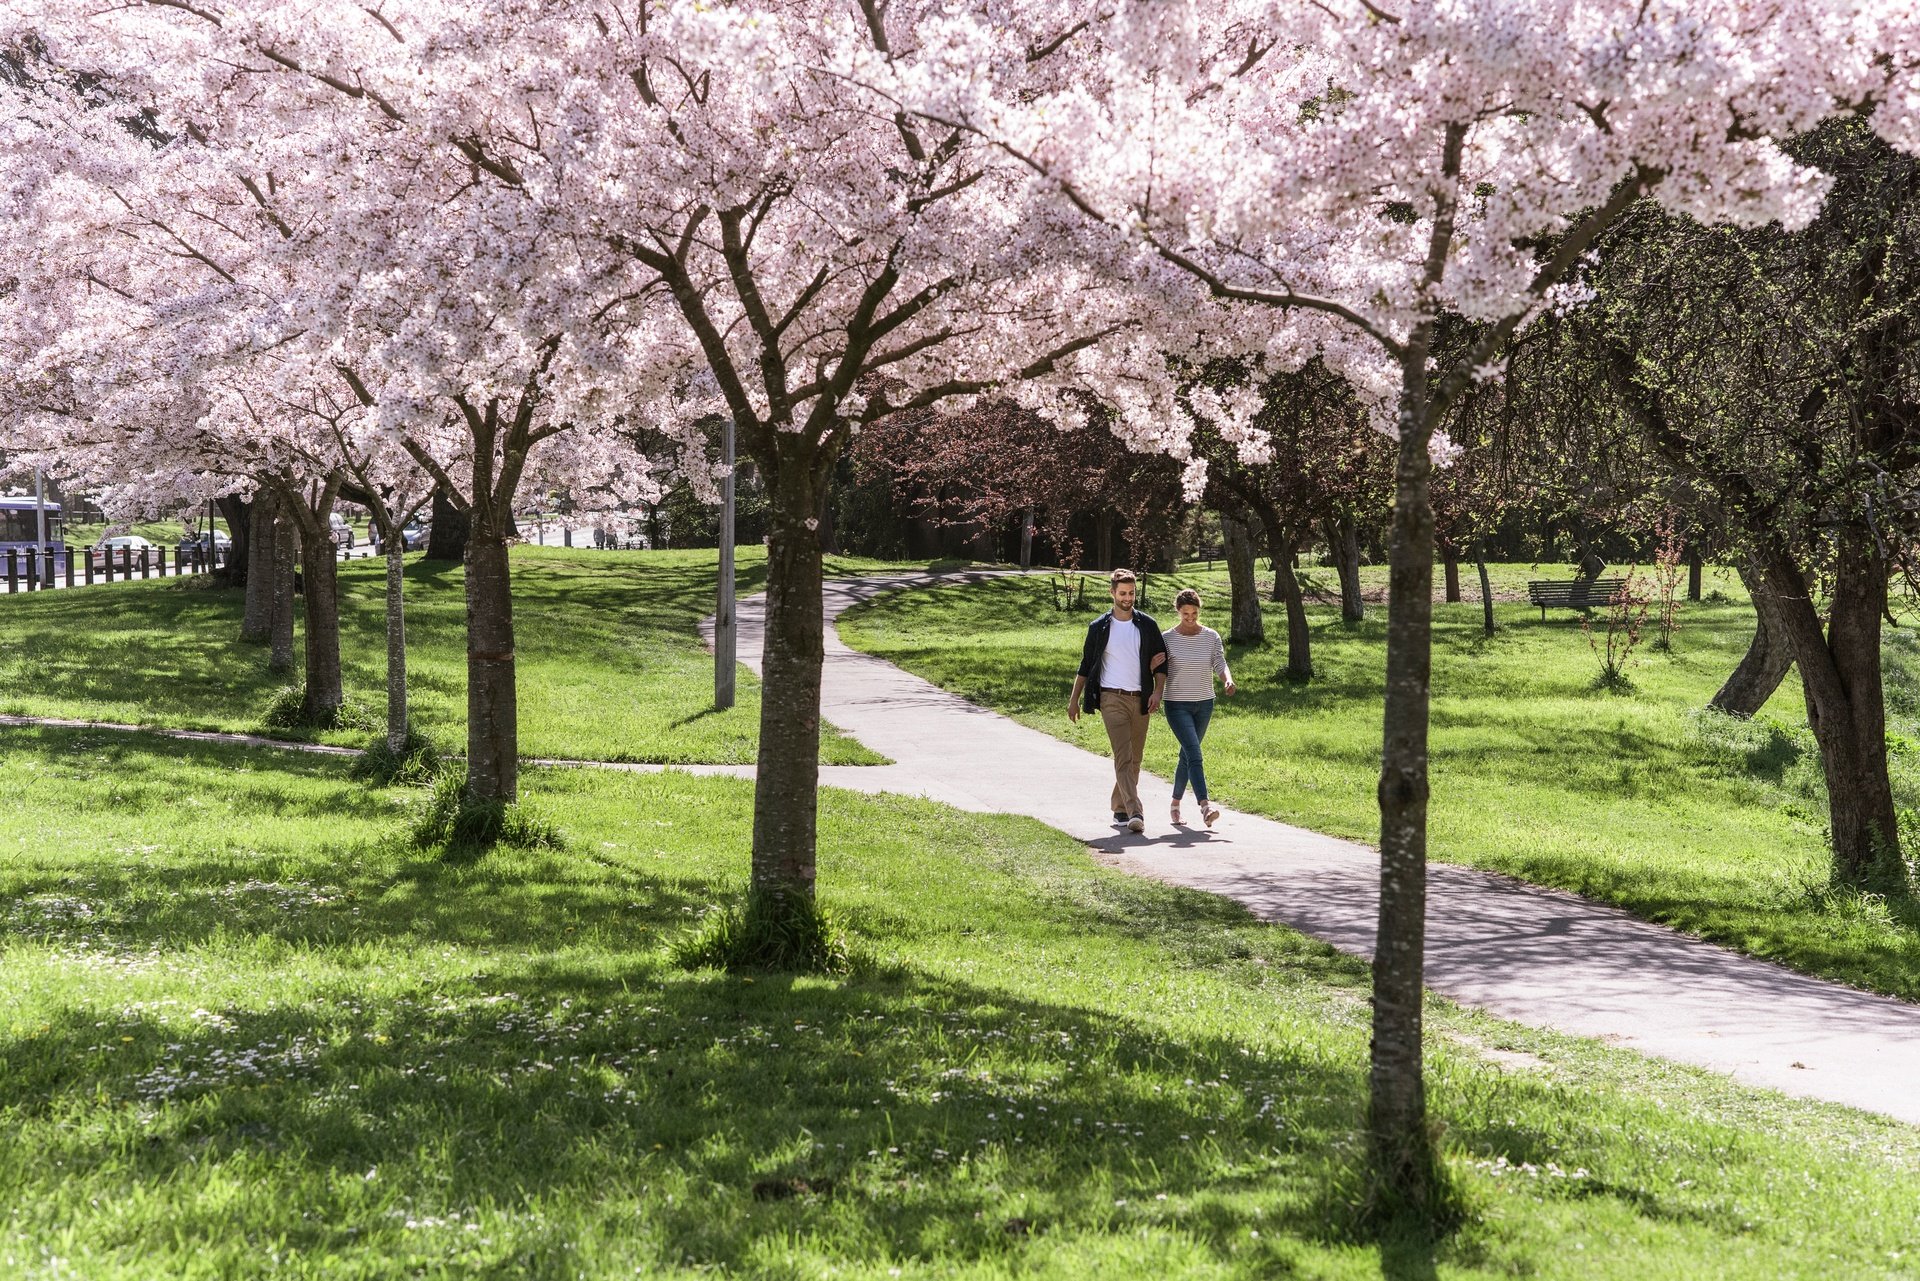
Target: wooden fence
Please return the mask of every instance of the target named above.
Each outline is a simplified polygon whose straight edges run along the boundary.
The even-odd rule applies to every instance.
[[[96,547],[70,548],[61,544],[58,550],[50,549],[43,561],[36,548],[7,548],[4,553],[4,569],[8,592],[30,591],[63,585],[69,587],[136,578],[166,577],[205,572],[226,562],[228,548],[215,546],[211,558],[203,545],[184,545],[170,557],[167,548]]]

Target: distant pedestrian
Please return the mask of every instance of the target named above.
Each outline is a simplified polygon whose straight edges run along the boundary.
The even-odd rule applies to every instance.
[[[1151,616],[1134,608],[1138,583],[1132,571],[1118,568],[1110,574],[1111,609],[1089,625],[1068,711],[1069,719],[1076,723],[1082,711],[1099,712],[1111,743],[1116,780],[1110,806],[1115,821],[1135,832],[1144,831],[1144,807],[1138,795],[1138,781],[1150,717],[1160,705],[1166,655],[1161,630]]]
[[[1194,589],[1181,589],[1174,601],[1180,622],[1163,636],[1167,655],[1167,676],[1163,706],[1167,722],[1181,747],[1173,783],[1171,822],[1182,825],[1181,803],[1190,782],[1204,823],[1211,828],[1220,814],[1210,799],[1201,748],[1214,707],[1214,677],[1219,676],[1229,697],[1236,692],[1219,633],[1199,623],[1202,599]]]

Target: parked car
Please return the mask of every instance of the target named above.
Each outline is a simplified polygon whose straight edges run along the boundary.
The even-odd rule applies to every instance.
[[[330,522],[332,538],[337,545],[350,551],[355,545],[355,538],[352,528],[339,512],[330,513]]]
[[[196,547],[201,548],[208,546],[209,536],[203,531],[183,537],[178,546],[181,551],[191,553]],[[231,548],[231,538],[225,531],[216,529],[211,533],[211,545],[223,553]]]
[[[127,549],[126,563],[137,566],[143,554],[150,554],[155,545],[143,537],[131,535],[123,535],[104,539],[94,545],[91,554],[92,562],[96,568],[104,568],[110,554],[117,569],[122,563],[121,548]]]
[[[411,522],[401,528],[402,547],[404,551],[417,551],[425,549],[429,535],[427,527],[419,522]],[[384,543],[379,526],[370,524],[368,533],[369,545],[376,554],[384,551]]]

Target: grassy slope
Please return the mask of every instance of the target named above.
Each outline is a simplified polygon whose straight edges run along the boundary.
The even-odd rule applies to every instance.
[[[0,1200],[9,1208],[0,1273],[23,1277],[616,1277],[1271,1277],[1813,1278],[1912,1275],[1920,1158],[1906,1126],[1757,1094],[1712,1076],[1434,1006],[1433,1100],[1477,1220],[1436,1250],[1344,1244],[1328,1230],[1326,1189],[1346,1179],[1363,1099],[1364,973],[1359,965],[1218,900],[1093,868],[1077,844],[1033,824],[828,791],[824,800],[822,887],[884,967],[862,978],[747,981],[665,969],[659,942],[744,878],[751,789],[735,780],[530,770],[526,790],[563,821],[570,845],[560,854],[495,854],[463,868],[406,853],[392,838],[409,798],[346,783],[337,762],[87,732],[0,731]],[[1530,1068],[1490,1062],[1494,1050],[1538,1056]]]
[[[1920,996],[1920,922],[1911,905],[1825,893],[1824,797],[1805,726],[1798,681],[1790,678],[1755,725],[1695,715],[1744,651],[1753,622],[1735,581],[1715,585],[1724,600],[1688,608],[1672,654],[1641,651],[1628,694],[1595,690],[1596,663],[1573,615],[1561,611],[1544,623],[1525,604],[1498,605],[1500,628],[1492,641],[1482,638],[1478,603],[1435,607],[1431,852],[1437,859],[1492,868],[1613,902],[1639,914],[1820,974],[1911,998]],[[1303,688],[1275,679],[1284,661],[1284,614],[1269,606],[1267,648],[1229,653],[1242,694],[1219,703],[1206,745],[1209,784],[1223,800],[1318,830],[1368,841],[1378,838],[1376,802],[1385,613],[1376,605],[1358,627],[1342,624],[1330,606],[1312,611],[1317,679]],[[1094,751],[1107,751],[1097,719],[1069,726],[1063,712],[1086,618],[1055,612],[1042,581],[1001,580],[977,586],[891,595],[843,620],[842,637],[971,698]],[[1179,581],[1198,585],[1215,604],[1209,620],[1224,628],[1225,580],[1194,565]],[[1170,778],[1177,750],[1171,735],[1157,729],[1149,740],[1147,768]],[[1920,803],[1920,761],[1910,751],[1899,759],[1897,787],[1906,804]],[[1914,659],[1909,633],[1890,642],[1890,659],[1900,671]],[[1506,566],[1495,589],[1521,587],[1530,567]],[[1158,600],[1170,599],[1173,579],[1156,576],[1151,585]]]
[[[695,623],[712,609],[716,552],[619,553],[521,547],[514,554],[521,750],[525,755],[647,761],[751,762],[757,741],[760,685],[742,669],[735,709],[711,711],[712,661],[697,641]],[[264,650],[237,642],[241,595],[189,580],[147,581],[0,599],[0,711],[206,729],[253,730],[277,681],[266,672]],[[409,675],[415,725],[445,748],[460,750],[465,732],[463,569],[415,560],[408,568]],[[343,660],[349,694],[384,710],[384,565],[356,560],[340,567]],[[830,729],[822,735],[825,763],[873,763],[880,758]],[[742,549],[739,590],[756,591],[764,584],[764,557],[755,549]],[[329,742],[358,743],[364,733],[321,734]],[[829,569],[845,571],[869,563],[834,559]]]

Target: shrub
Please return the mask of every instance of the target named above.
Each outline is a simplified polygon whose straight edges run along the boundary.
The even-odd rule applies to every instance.
[[[371,731],[379,727],[379,722],[371,708],[359,700],[349,697],[329,715],[317,719],[308,717],[305,705],[306,691],[304,685],[288,685],[275,690],[269,697],[261,716],[261,725],[269,730],[336,729]]]
[[[1680,584],[1686,572],[1684,540],[1680,537],[1678,520],[1674,512],[1670,509],[1654,520],[1652,529],[1655,539],[1655,564],[1652,572],[1659,606],[1656,616],[1658,635],[1654,643],[1655,649],[1671,651],[1673,637],[1679,627],[1680,599]]]
[[[565,842],[556,824],[525,803],[475,799],[468,795],[464,770],[447,770],[435,777],[425,805],[415,820],[410,839],[416,848],[424,850],[438,849],[450,856],[475,856],[497,846],[524,849],[560,849]]]
[[[1630,570],[1621,587],[1606,603],[1604,618],[1604,641],[1588,616],[1582,618],[1582,628],[1600,665],[1600,672],[1595,681],[1596,688],[1619,691],[1630,689],[1631,685],[1625,674],[1633,651],[1639,644],[1649,608],[1649,601],[1637,571]]]
[[[814,900],[782,904],[765,894],[749,895],[745,904],[716,909],[704,916],[693,931],[670,944],[671,960],[685,969],[720,968],[732,972],[748,971],[790,973],[848,973],[858,965],[844,932]]]
[[[399,753],[392,750],[384,733],[377,735],[356,762],[351,772],[353,777],[382,785],[422,785],[434,782],[441,772],[442,764],[438,751],[428,739],[410,729],[405,742]]]

